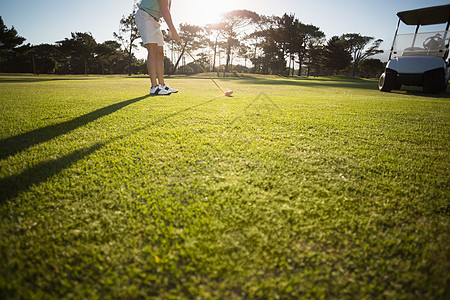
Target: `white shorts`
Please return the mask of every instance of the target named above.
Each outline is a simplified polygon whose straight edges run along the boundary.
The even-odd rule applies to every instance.
[[[152,18],[150,14],[141,9],[139,9],[136,13],[135,19],[136,25],[141,36],[142,41],[144,45],[151,43],[156,43],[159,47],[164,45],[163,35],[161,31],[161,25],[156,20]]]

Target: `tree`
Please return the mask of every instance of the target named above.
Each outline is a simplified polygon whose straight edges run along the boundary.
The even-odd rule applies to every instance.
[[[309,60],[313,57],[308,55],[308,50],[321,46],[325,35],[318,27],[311,25],[305,25],[297,19],[291,14],[285,14],[281,17],[273,16],[260,16],[256,31],[249,36],[256,41],[254,43],[255,49],[252,61],[255,66],[255,71],[260,68],[264,74],[273,73],[283,74],[285,71],[286,61],[286,57],[290,58],[287,75],[291,74],[291,69],[291,65],[295,64],[295,56],[298,55],[299,71],[301,75],[303,62],[307,59]],[[261,49],[263,53],[263,57],[257,57],[257,48]],[[293,71],[295,66],[292,66]]]
[[[279,68],[279,50],[275,40],[277,28],[277,24],[279,17],[273,16],[261,16],[256,24],[257,30],[248,36],[254,40],[254,55],[251,60],[254,66],[254,73],[259,72],[263,74],[267,74],[272,73]]]
[[[364,60],[359,64],[359,70],[364,76],[368,78],[373,77],[378,77],[384,70],[385,66],[383,62],[382,63],[380,59],[369,58]]]
[[[172,62],[168,57],[164,57],[164,74],[169,74],[174,68],[174,66]],[[145,65],[144,72],[147,72],[147,69]]]
[[[171,75],[174,74],[186,50],[190,53],[197,49],[204,44],[203,42],[203,29],[199,26],[192,25],[186,24],[181,24],[179,30],[179,35],[181,39],[184,43],[180,50],[181,52],[172,70]],[[179,49],[180,47],[177,45]]]
[[[137,27],[135,23],[135,14],[137,9],[136,2],[133,7],[133,12],[126,17],[124,15],[120,21],[120,27],[118,33],[114,32],[113,34],[114,38],[118,40],[123,46],[125,48],[128,55],[128,75],[131,76],[132,71],[133,53],[133,49],[137,48],[136,42],[140,36]]]
[[[280,18],[276,18],[277,27],[272,31],[272,35],[273,39],[277,45],[278,51],[278,64],[279,62],[278,71],[279,75],[283,75],[286,63],[285,57],[286,55],[292,47],[294,37],[296,33],[294,32],[295,20],[294,15],[285,14]]]
[[[210,61],[209,57],[207,53],[202,52],[197,55],[196,64],[200,66],[205,70],[209,71],[209,66],[211,62]]]
[[[312,69],[313,71],[314,69],[314,76],[318,76],[320,73],[320,64],[321,56],[322,58],[324,52],[324,48],[322,44],[318,42],[311,40],[308,46],[308,50],[304,61],[307,66],[307,77],[309,77]]]
[[[14,27],[12,25],[11,29],[8,29],[3,20],[1,16],[0,18],[0,50],[2,53],[6,51],[10,51],[12,50],[23,43],[26,39],[18,35],[18,34]]]
[[[208,40],[208,43],[210,47],[213,51],[212,67],[212,71],[215,72],[216,68],[216,61],[217,55],[219,51],[218,46],[219,48],[219,37],[220,39],[222,33],[221,29],[221,25],[217,23],[218,24],[209,24],[205,26],[205,32],[212,38]]]
[[[352,56],[353,62],[353,76],[357,76],[358,68],[359,63],[371,56],[384,52],[378,49],[383,40],[379,39],[375,40],[367,49],[367,45],[374,39],[374,37],[364,36],[354,33],[349,34],[343,34],[342,39],[346,41],[349,50]]]
[[[58,65],[57,56],[58,58],[58,49],[57,45],[43,44],[32,47],[31,54],[32,52],[32,58],[33,70],[35,74],[51,74],[56,72]]]
[[[71,67],[71,71],[78,74],[83,73],[87,75],[89,72],[89,62],[93,60],[95,52],[97,48],[97,44],[94,38],[91,33],[83,33],[78,32],[74,33],[71,33],[71,39],[67,38],[61,41],[55,42],[60,45],[59,50],[62,55],[63,60],[69,63]]]
[[[291,52],[297,54],[299,61],[298,60],[299,66],[298,75],[300,76],[302,72],[302,66],[304,62],[307,57],[311,58],[308,52],[313,49],[322,44],[324,39],[325,35],[319,28],[313,25],[306,25],[296,19],[294,30],[292,46]]]
[[[246,10],[235,10],[224,14],[221,22],[217,26],[221,32],[226,41],[226,59],[225,72],[230,71],[230,65],[231,59],[232,49],[239,46],[239,38],[241,38],[243,33],[247,27],[253,23],[257,22],[259,19],[259,15],[254,12]]]
[[[113,69],[113,64],[115,60],[119,59],[120,55],[120,45],[118,42],[110,40],[111,41],[106,41],[103,43],[97,45],[96,54],[97,52],[97,58],[99,59],[102,66],[101,69],[102,69],[101,73],[104,74],[105,68],[104,64],[106,63],[108,65],[108,69],[110,74],[113,74],[114,70]]]
[[[23,43],[26,39],[18,35],[18,34],[14,27],[12,27],[9,30],[4,23],[2,18],[0,16],[0,69],[3,71],[7,71],[9,67],[5,65],[11,66],[15,57],[14,51],[18,49],[16,48]]]
[[[248,45],[241,43],[241,44],[238,50],[238,55],[242,58],[244,58],[244,66],[247,67],[247,59],[248,61],[251,57],[250,52],[250,47]]]
[[[325,68],[331,71],[332,74],[338,74],[340,70],[344,69],[350,65],[351,61],[351,56],[348,50],[348,48],[344,40],[343,40],[337,36],[333,36],[330,40],[328,40],[327,44],[324,48],[323,55],[321,61],[321,65]]]

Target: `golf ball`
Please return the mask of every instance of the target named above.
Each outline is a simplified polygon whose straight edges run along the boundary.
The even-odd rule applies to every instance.
[[[231,90],[229,90],[225,92],[225,96],[230,97],[228,96],[232,96],[230,95],[234,92]]]

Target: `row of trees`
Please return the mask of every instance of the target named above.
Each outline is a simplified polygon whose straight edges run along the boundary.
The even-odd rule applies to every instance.
[[[43,44],[34,46],[29,44],[22,45],[26,39],[18,35],[14,27],[8,29],[0,16],[0,72],[28,73],[43,74],[113,74],[129,72],[135,73],[140,72],[139,67],[143,62],[138,61],[134,56],[131,58],[132,63],[130,68],[130,59],[127,52],[122,49],[122,45],[117,41],[111,40],[101,43],[97,43],[91,33],[84,33],[78,32],[72,33],[70,38],[58,41],[54,44]]]
[[[183,45],[178,45],[170,41],[169,34],[164,32],[166,40],[166,73],[193,73],[202,72],[202,68],[214,72],[247,72],[265,74],[276,74],[289,76],[300,75],[330,75],[346,73],[355,76],[374,76],[382,72],[383,66],[381,60],[369,58],[383,51],[378,49],[382,41],[355,33],[334,36],[327,40],[324,33],[316,26],[304,24],[289,13],[280,16],[264,16],[248,10],[236,10],[224,14],[220,22],[203,27],[181,23],[179,30]],[[91,33],[74,32],[71,36],[52,45],[44,44],[33,46],[29,44],[23,45],[25,38],[19,36],[14,28],[7,28],[0,16],[0,72],[16,72],[74,74],[119,74],[146,73],[145,61],[137,59],[134,54],[138,46],[139,36],[134,20],[135,7],[130,15],[122,18],[119,31],[113,34],[115,39],[101,43],[97,43]],[[186,63],[185,49],[196,55],[196,62]]]

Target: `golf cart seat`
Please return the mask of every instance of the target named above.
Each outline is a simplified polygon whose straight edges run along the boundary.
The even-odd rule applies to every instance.
[[[434,56],[443,57],[445,51],[441,49],[430,50],[424,49],[426,48],[414,47],[410,47],[403,50],[402,56]]]
[[[422,56],[426,55],[427,51],[426,49],[419,47],[408,47],[410,48],[405,48],[403,51],[402,56]]]

